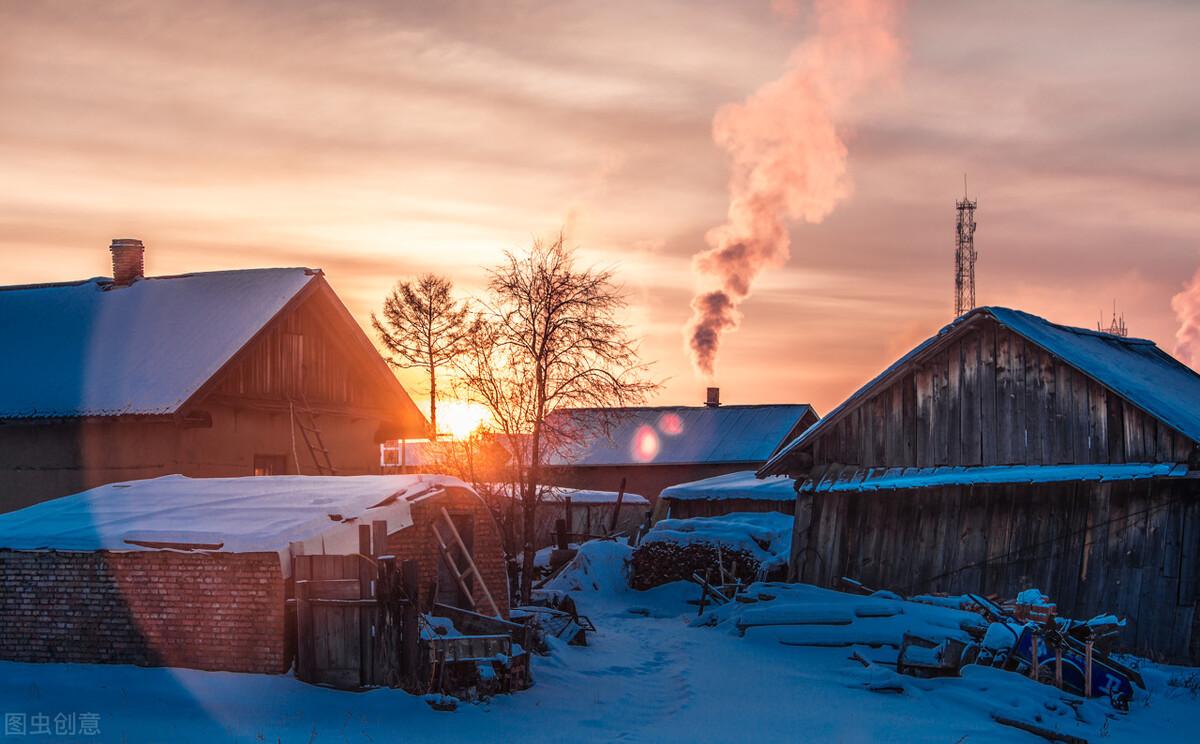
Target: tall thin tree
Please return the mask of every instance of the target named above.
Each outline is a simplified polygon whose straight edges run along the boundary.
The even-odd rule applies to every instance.
[[[372,324],[383,344],[390,353],[389,362],[394,366],[402,368],[421,368],[427,372],[429,383],[431,438],[437,439],[438,370],[452,362],[469,330],[469,306],[464,302],[456,301],[452,295],[453,286],[451,280],[427,272],[413,281],[400,281],[384,301],[381,318],[372,313]]]
[[[640,403],[659,386],[648,378],[648,366],[640,360],[637,346],[618,317],[627,303],[610,270],[580,268],[561,234],[552,242],[535,241],[526,252],[505,254],[505,260],[491,272],[488,295],[473,332],[466,337],[462,352],[456,359],[459,380],[473,400],[485,406],[491,415],[491,426],[506,439],[517,468],[523,523],[522,599],[528,600],[533,573],[535,518],[544,465],[550,452],[570,452],[580,439],[595,434],[576,427],[556,427],[552,421],[555,411],[577,407],[606,409]]]

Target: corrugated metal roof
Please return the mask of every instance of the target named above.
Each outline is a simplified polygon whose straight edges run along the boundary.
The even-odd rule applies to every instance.
[[[5,349],[5,361],[0,367],[0,418],[21,418],[169,414],[176,411],[296,295],[314,278],[315,272],[301,267],[212,272],[140,279],[128,286],[113,288],[108,279],[94,279],[76,283],[3,288],[0,292],[0,348]]]
[[[761,470],[762,474],[783,472],[779,467],[789,454],[801,448],[844,411],[870,396],[882,384],[911,361],[978,316],[990,316],[1003,326],[1056,356],[1191,439],[1200,442],[1200,375],[1157,347],[1154,342],[1146,339],[1122,337],[1087,329],[1059,325],[1025,312],[1001,307],[980,307],[962,316],[910,351],[862,387],[827,415],[779,451]]]
[[[716,407],[641,407],[605,410],[573,409],[556,412],[553,417],[554,428],[587,431],[584,443],[565,451],[550,455],[548,464],[588,466],[738,463],[755,464],[765,462],[810,412],[816,415],[808,404],[770,404],[766,405],[724,405]],[[607,437],[596,422],[606,417],[611,421]]]

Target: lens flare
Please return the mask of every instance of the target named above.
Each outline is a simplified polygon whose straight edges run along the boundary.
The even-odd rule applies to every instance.
[[[647,425],[642,425],[636,430],[632,443],[632,457],[639,462],[649,462],[655,459],[660,449],[660,441],[658,435],[653,428]]]

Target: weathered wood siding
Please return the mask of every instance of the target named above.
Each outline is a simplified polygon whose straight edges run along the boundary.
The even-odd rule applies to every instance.
[[[328,298],[318,294],[271,325],[262,336],[254,341],[221,376],[213,392],[220,396],[277,401],[304,398],[311,404],[379,408],[388,404],[392,398],[360,366],[350,362],[361,358],[361,352],[353,354],[339,329],[330,320],[331,311]]]
[[[808,533],[797,536],[804,548],[793,556],[793,570],[801,581],[829,586],[842,576],[852,576],[867,585],[910,594],[928,592],[971,592],[1011,597],[1024,588],[1038,587],[1056,601],[1061,613],[1079,619],[1110,612],[1129,619],[1122,643],[1139,654],[1176,661],[1200,661],[1195,609],[1200,582],[1200,481],[1188,478],[1099,483],[997,485],[839,494],[822,493],[800,499]]]
[[[931,356],[902,369],[893,382],[843,413],[812,442],[813,463],[819,465],[833,463],[867,466],[912,467],[1029,464],[1156,462],[1187,462],[1192,454],[1192,442],[1068,365],[989,319],[981,319],[974,328]]]

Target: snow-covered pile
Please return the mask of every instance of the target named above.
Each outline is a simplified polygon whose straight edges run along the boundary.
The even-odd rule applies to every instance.
[[[544,589],[551,591],[588,591],[612,593],[627,591],[629,587],[629,561],[632,551],[627,544],[611,540],[593,540],[582,545],[575,556],[562,571],[545,585]]]
[[[744,551],[756,559],[764,570],[786,566],[789,554],[794,517],[776,512],[750,513],[746,512],[712,517],[700,517],[685,519],[664,519],[656,523],[643,539],[642,544],[665,542],[683,546],[702,544],[734,551]]]
[[[794,501],[796,497],[794,479],[782,476],[777,476],[759,479],[753,471],[741,471],[671,486],[661,491],[660,498],[681,501],[741,499],[779,501]]]
[[[456,478],[433,475],[351,476],[284,476],[198,479],[174,475],[151,479],[110,484],[0,516],[0,548],[23,550],[140,550],[160,547],[195,548],[226,552],[287,552],[291,542],[303,543],[306,554],[355,552],[358,524],[385,520],[389,534],[412,525],[410,506],[415,500],[440,493],[447,487],[470,488]]]

